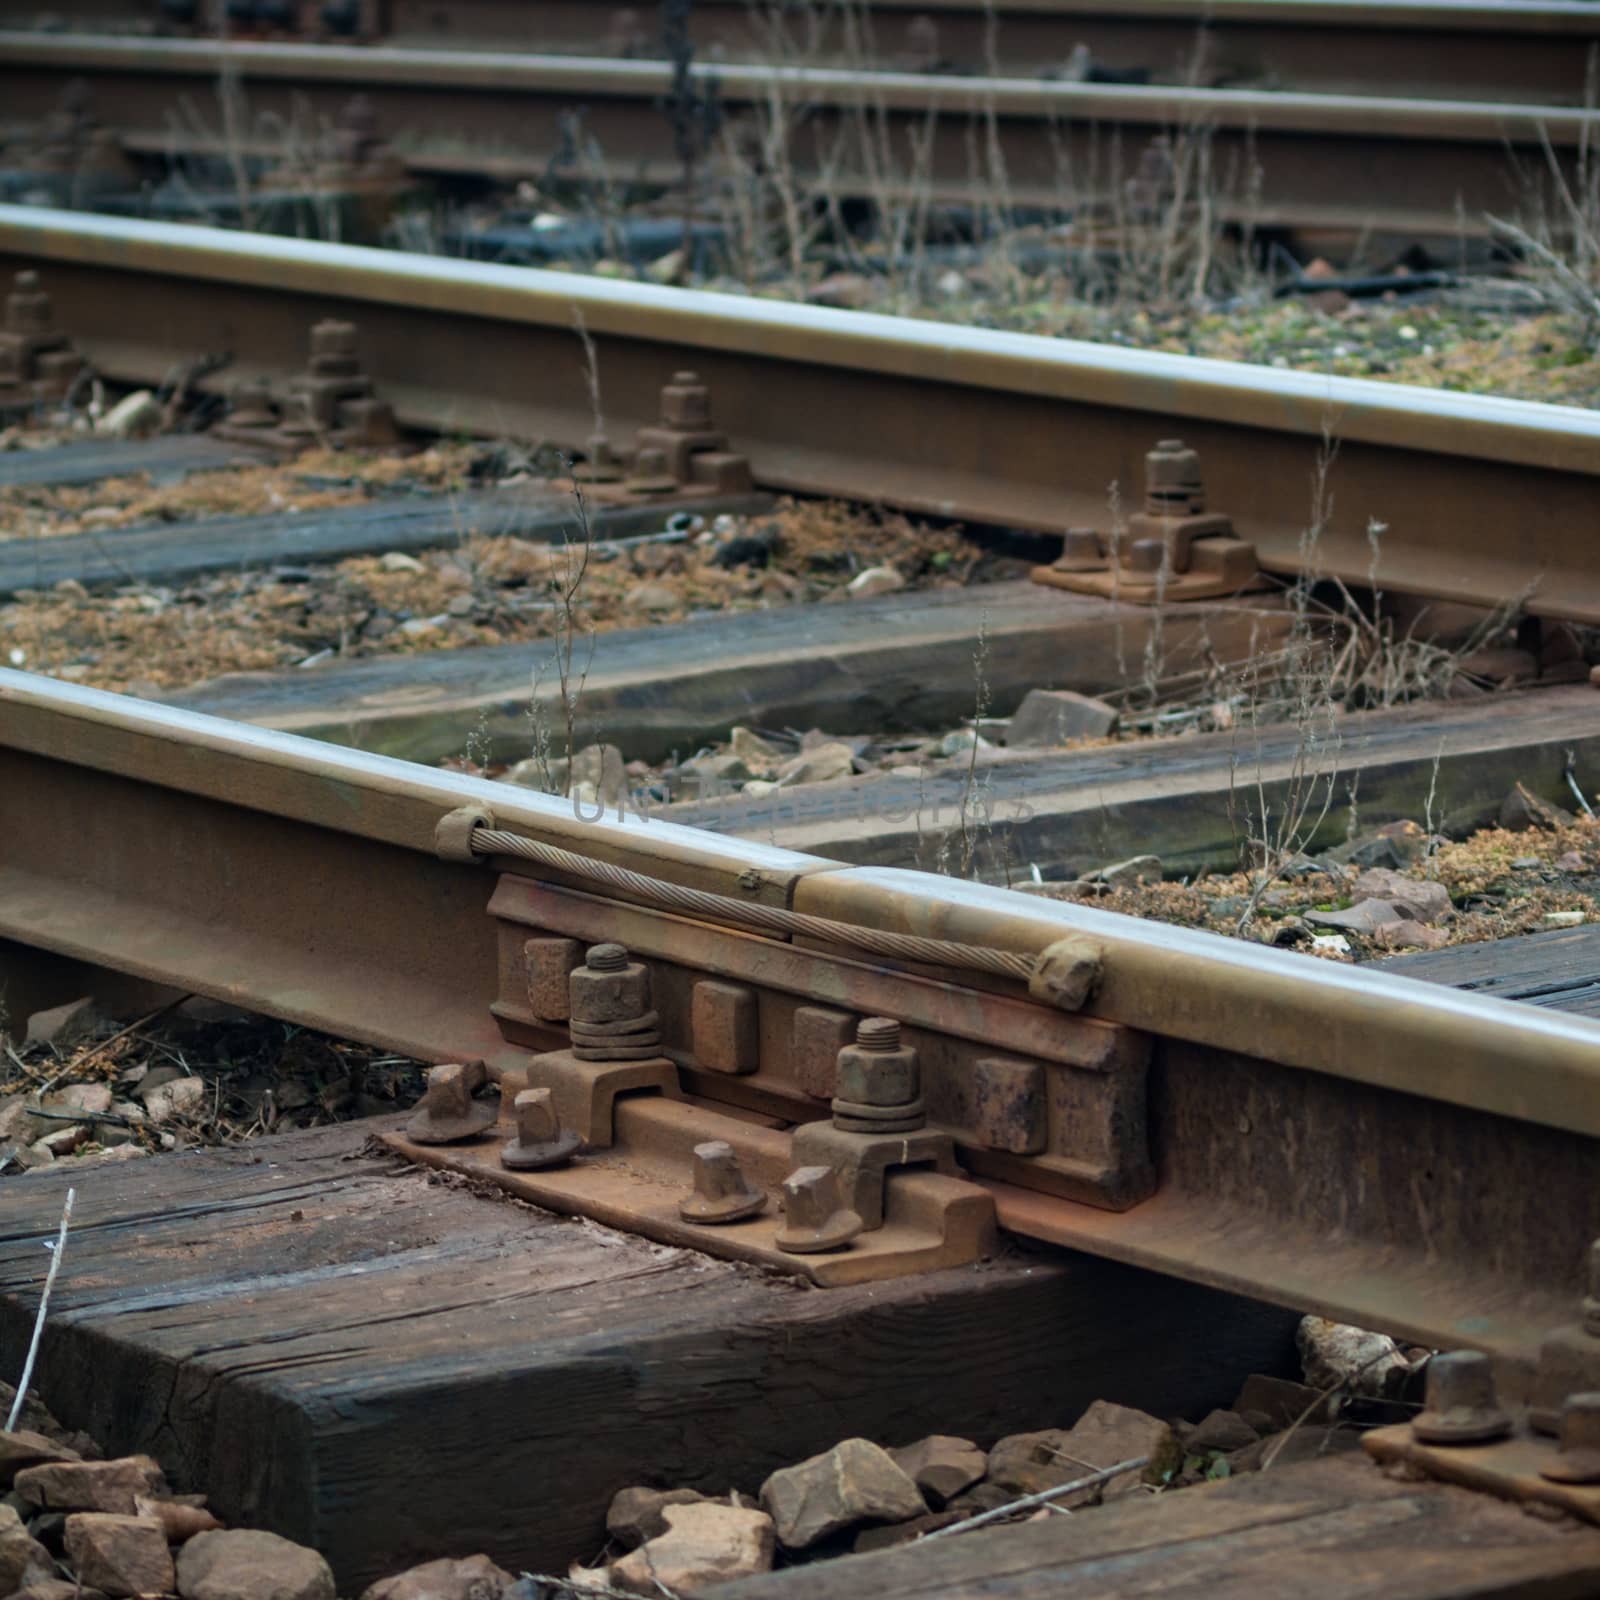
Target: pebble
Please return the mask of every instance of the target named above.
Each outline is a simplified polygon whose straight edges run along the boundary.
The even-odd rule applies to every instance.
[[[667,1530],[612,1565],[610,1583],[625,1592],[648,1596],[667,1594],[691,1600],[718,1585],[768,1572],[772,1567],[775,1547],[774,1520],[762,1510],[707,1501],[700,1503],[669,1505],[662,1510]]]
[[[1319,1391],[1340,1387],[1357,1394],[1376,1398],[1396,1395],[1411,1365],[1394,1340],[1386,1335],[1308,1315],[1299,1323],[1296,1338],[1308,1387]]]
[[[634,1549],[666,1532],[667,1523],[663,1513],[667,1507],[703,1502],[706,1497],[691,1489],[663,1490],[645,1486],[631,1486],[618,1491],[611,1501],[606,1518],[607,1535],[629,1549]]]
[[[987,1455],[970,1440],[953,1436],[931,1435],[909,1446],[889,1451],[892,1459],[915,1483],[936,1510],[942,1509],[954,1496],[981,1480],[987,1471]]]
[[[1058,746],[1079,738],[1105,737],[1115,731],[1119,722],[1119,711],[1106,702],[1070,691],[1034,689],[1028,692],[1012,718],[1006,734],[1006,744],[1013,747]]]
[[[136,1496],[164,1495],[168,1487],[160,1466],[149,1456],[139,1455],[103,1461],[52,1462],[17,1472],[14,1489],[26,1504],[44,1510],[91,1511],[130,1516],[134,1513]]]
[[[495,1600],[514,1585],[515,1579],[483,1553],[459,1559],[445,1558],[428,1562],[371,1584],[362,1593],[361,1600]]]
[[[778,1540],[788,1549],[803,1549],[830,1535],[869,1521],[896,1522],[924,1514],[928,1508],[916,1484],[881,1447],[864,1438],[847,1439],[831,1450],[772,1474],[761,1487],[761,1503],[772,1519]]]
[[[804,784],[832,781],[852,775],[854,771],[854,756],[849,746],[843,743],[827,743],[804,750],[782,763],[778,769],[779,777],[789,783]]]
[[[637,612],[668,612],[678,608],[681,602],[679,596],[671,589],[659,583],[644,582],[630,587],[624,596],[623,604],[626,609]]]
[[[416,558],[403,552],[388,552],[381,556],[379,562],[380,569],[384,572],[393,574],[398,573],[420,574],[426,571],[424,564]]]
[[[47,1580],[55,1575],[55,1567],[49,1551],[29,1533],[16,1509],[8,1504],[0,1503],[0,1594],[8,1595],[32,1583]]]
[[[262,1530],[224,1530],[200,1533],[185,1543],[177,1559],[177,1588],[182,1600],[335,1600],[336,1589],[331,1569],[317,1552]]]
[[[896,569],[890,566],[879,566],[865,569],[849,582],[846,591],[854,598],[866,598],[900,590],[905,587],[905,580]]]
[[[97,423],[95,431],[116,438],[128,438],[153,433],[159,428],[162,420],[162,407],[153,392],[147,389],[140,389],[130,393],[117,402]]]
[[[65,1519],[64,1552],[82,1583],[112,1598],[166,1594],[174,1588],[175,1573],[165,1531],[158,1521],[140,1516],[94,1513],[77,1513]]]

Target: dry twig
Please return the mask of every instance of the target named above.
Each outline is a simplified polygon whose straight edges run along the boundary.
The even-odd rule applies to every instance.
[[[46,1276],[27,1354],[17,1386],[12,1408],[6,1423],[6,1432],[14,1431],[20,1418],[32,1377],[52,1290],[64,1253],[76,1189],[69,1188],[66,1195],[57,1239],[53,1247],[52,1259]]]

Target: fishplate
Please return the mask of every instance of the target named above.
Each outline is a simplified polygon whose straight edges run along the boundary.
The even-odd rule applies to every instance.
[[[1154,1186],[1145,1111],[1150,1039],[1133,1028],[1043,1005],[1000,980],[884,962],[798,936],[785,941],[510,874],[500,878],[489,908],[499,928],[499,987],[492,1011],[504,1040],[530,1052],[519,1064],[498,1066],[501,1112],[498,1127],[446,1142],[394,1134],[388,1142],[411,1157],[484,1178],[543,1206],[829,1283],[850,1282],[969,1262],[988,1252],[994,1236],[994,1204],[983,1178],[1120,1211],[1149,1196]],[[435,1098],[463,1094],[460,1072],[429,1088]]]

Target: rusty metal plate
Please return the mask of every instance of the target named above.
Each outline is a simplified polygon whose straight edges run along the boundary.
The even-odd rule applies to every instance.
[[[797,1255],[780,1250],[774,1241],[784,1222],[774,1196],[793,1166],[789,1134],[743,1121],[706,1106],[646,1094],[616,1100],[610,1146],[577,1158],[569,1165],[541,1172],[510,1172],[500,1162],[500,1148],[514,1133],[509,1117],[477,1142],[448,1146],[417,1145],[396,1133],[382,1136],[387,1146],[410,1159],[485,1181],[551,1210],[582,1216],[648,1237],[806,1278],[820,1286],[844,1285],[971,1263],[990,1253],[995,1238],[992,1199],[974,1183],[930,1173],[906,1171],[895,1174],[887,1186],[885,1223],[831,1254]],[[747,1177],[769,1194],[762,1215],[714,1227],[684,1220],[678,1208],[687,1191],[693,1146],[720,1137],[737,1148]]]

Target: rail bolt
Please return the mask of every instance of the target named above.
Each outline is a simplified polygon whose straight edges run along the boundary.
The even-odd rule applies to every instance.
[[[1600,1483],[1600,1391],[1572,1394],[1564,1402],[1560,1417],[1559,1456],[1540,1469],[1540,1475],[1549,1481],[1577,1484]]]
[[[661,397],[661,421],[665,428],[698,432],[709,430],[712,426],[709,389],[694,371],[676,372],[670,382],[663,387]]]
[[[418,1144],[442,1144],[458,1142],[481,1135],[498,1120],[495,1108],[472,1099],[473,1092],[485,1079],[482,1062],[442,1064],[429,1070],[423,1101],[405,1129],[407,1138]]]
[[[1146,457],[1146,511],[1152,517],[1181,518],[1201,514],[1204,509],[1204,492],[1198,453],[1184,445],[1181,440],[1162,440]]]
[[[902,1043],[898,1021],[874,1016],[858,1023],[855,1044],[842,1047],[837,1057],[836,1094],[832,1104],[834,1126],[846,1131],[872,1133],[916,1131],[927,1124],[921,1093],[919,1060],[915,1047]]]
[[[270,428],[276,426],[279,419],[273,405],[269,382],[263,379],[241,380],[233,386],[229,394],[227,420],[229,426],[237,428]]]
[[[1127,548],[1123,563],[1128,572],[1159,574],[1168,561],[1168,550],[1164,541],[1152,538],[1133,541]]]
[[[53,324],[52,306],[49,295],[40,286],[39,274],[31,270],[24,270],[15,275],[13,288],[6,300],[5,326],[9,332],[22,335],[37,335],[49,332]]]
[[[669,468],[665,451],[658,447],[643,447],[636,452],[631,469],[624,481],[624,488],[632,493],[668,493],[678,488],[678,482]]]
[[[356,325],[350,322],[331,319],[326,319],[314,325],[311,336],[310,370],[318,377],[334,377],[355,376],[359,371]]]
[[[685,1220],[707,1224],[727,1224],[754,1216],[765,1208],[767,1198],[764,1191],[751,1185],[743,1174],[736,1152],[725,1140],[711,1140],[695,1146],[693,1152],[693,1192],[679,1202],[679,1213]]]
[[[863,1218],[842,1203],[837,1173],[825,1165],[798,1168],[783,1181],[782,1189],[785,1223],[776,1236],[776,1243],[781,1250],[794,1254],[820,1253],[842,1248],[863,1230]]]
[[[607,1024],[642,1017],[651,1007],[651,983],[649,969],[641,963],[632,962],[625,947],[615,943],[600,943],[589,948],[584,965],[573,970],[569,978],[569,1000],[571,1020],[584,1024]]]
[[[651,1007],[650,969],[641,963],[630,962],[626,948],[613,942],[591,946],[583,966],[574,969],[569,978],[569,1030],[573,1055],[579,1060],[612,1062],[652,1058],[660,1054],[659,1013]]]
[[[514,1171],[542,1170],[563,1164],[581,1147],[582,1141],[577,1132],[562,1128],[549,1087],[523,1089],[515,1097],[513,1104],[517,1131],[516,1138],[501,1147],[502,1166]]]
[[[1492,1362],[1487,1355],[1476,1351],[1452,1351],[1435,1356],[1428,1364],[1424,1410],[1413,1420],[1413,1432],[1420,1441],[1444,1445],[1463,1445],[1489,1442],[1507,1435],[1511,1429],[1511,1416],[1498,1405]]]

